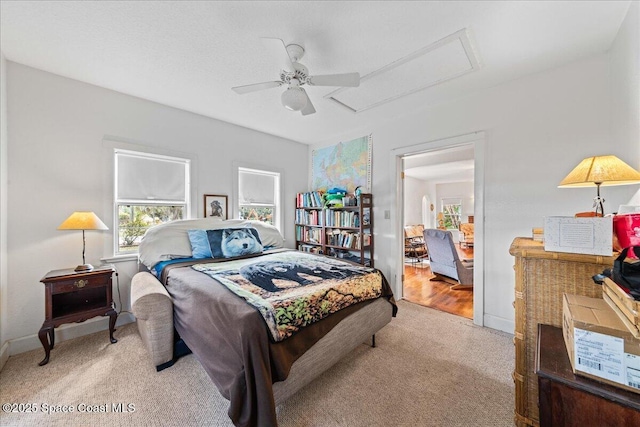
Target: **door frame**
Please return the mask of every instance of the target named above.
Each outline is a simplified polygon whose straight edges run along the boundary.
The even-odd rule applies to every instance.
[[[393,229],[393,243],[396,275],[393,286],[395,294],[399,299],[403,299],[403,288],[404,252],[403,239],[399,238],[403,235],[404,201],[404,188],[402,176],[404,169],[404,157],[430,151],[435,151],[461,145],[474,144],[474,274],[474,284],[473,323],[480,326],[484,326],[484,284],[485,274],[484,241],[484,209],[485,199],[484,195],[485,155],[485,135],[483,130],[471,133],[397,148],[391,151],[391,187],[393,191],[392,198],[395,204],[395,209],[391,213],[396,217],[392,219]]]

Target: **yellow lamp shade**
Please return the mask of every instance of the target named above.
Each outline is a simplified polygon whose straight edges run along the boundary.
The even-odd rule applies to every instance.
[[[71,214],[58,228],[58,230],[108,230],[108,228],[99,218],[94,212],[86,212],[79,211]]]
[[[624,162],[615,156],[610,155],[604,156],[594,156],[585,159],[572,170],[562,181],[559,185],[558,188],[571,187],[584,187],[600,185],[604,186],[627,185],[636,183],[640,183],[640,173]]]

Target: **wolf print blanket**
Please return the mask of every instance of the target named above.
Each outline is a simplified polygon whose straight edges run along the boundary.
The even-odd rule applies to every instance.
[[[295,333],[301,328],[322,319],[344,307],[382,296],[383,276],[378,270],[356,265],[336,259],[295,251],[262,255],[256,258],[229,261],[221,263],[195,264],[192,268],[208,275],[221,283],[260,312],[266,323],[275,342],[282,341]]]

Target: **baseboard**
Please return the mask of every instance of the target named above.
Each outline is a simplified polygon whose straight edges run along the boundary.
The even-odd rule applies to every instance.
[[[100,317],[91,319],[79,324],[67,324],[55,329],[55,340],[56,344],[71,339],[101,331],[106,331],[109,329],[108,325],[109,317]],[[42,345],[36,333],[35,334],[11,340],[7,343],[9,348],[7,357],[37,349],[42,349]],[[134,322],[136,318],[130,313],[122,313],[117,317],[116,326],[119,326]],[[0,363],[3,363],[1,358]]]
[[[485,314],[484,317],[484,327],[495,329],[512,334],[514,333],[515,327],[515,321],[491,315]]]
[[[9,348],[10,346],[8,341],[6,341],[0,348],[0,371],[2,370],[7,361],[9,357]]]

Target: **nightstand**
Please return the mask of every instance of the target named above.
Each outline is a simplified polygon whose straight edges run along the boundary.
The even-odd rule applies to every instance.
[[[97,316],[109,316],[109,332],[111,344],[117,342],[113,335],[117,314],[113,306],[112,293],[112,276],[115,271],[111,266],[93,268],[95,269],[89,271],[77,272],[72,269],[54,270],[46,274],[41,281],[45,286],[45,320],[39,331],[38,336],[45,351],[45,358],[38,364],[42,366],[47,364],[55,342],[55,333],[54,328],[66,323],[79,323]]]

